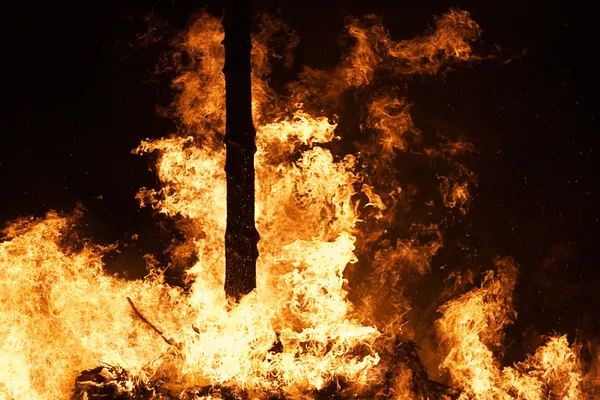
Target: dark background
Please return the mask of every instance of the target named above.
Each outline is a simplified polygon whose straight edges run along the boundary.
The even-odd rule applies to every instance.
[[[596,98],[600,68],[596,65],[598,29],[592,14],[575,2],[473,1],[454,2],[438,1],[280,1],[255,1],[256,8],[278,12],[298,33],[301,42],[296,52],[296,66],[333,67],[339,56],[337,41],[347,15],[381,14],[394,39],[410,38],[423,32],[434,17],[457,5],[469,11],[484,31],[483,41],[490,47],[497,43],[507,55],[526,49],[528,54],[506,65],[497,62],[452,72],[444,78],[416,82],[411,89],[415,122],[425,131],[445,130],[462,133],[475,143],[479,151],[471,162],[479,177],[469,215],[447,234],[471,249],[473,263],[488,263],[496,255],[511,255],[520,266],[521,275],[516,294],[519,319],[509,332],[511,340],[526,348],[523,332],[551,333],[553,329],[573,335],[584,329],[590,337],[600,334],[600,272],[597,261],[600,212],[600,148],[596,144],[600,107]],[[148,29],[144,18],[151,13],[167,21],[169,30],[182,29],[190,16],[205,5],[216,14],[220,11],[219,3],[152,1],[141,4],[126,0],[112,5],[105,2],[25,2],[3,9],[2,106],[0,157],[0,224],[27,215],[41,216],[50,209],[70,212],[79,201],[88,209],[84,218],[85,231],[99,243],[125,242],[121,252],[107,258],[109,269],[135,277],[144,276],[143,254],[162,251],[173,235],[149,209],[140,209],[134,195],[141,186],[156,187],[156,177],[149,169],[152,160],[129,153],[143,138],[159,138],[173,131],[173,123],[157,115],[156,105],[167,106],[172,98],[168,75],[155,75],[161,46],[142,48],[135,37]],[[453,255],[442,252],[433,269],[452,264]],[[139,241],[129,239],[137,232]]]

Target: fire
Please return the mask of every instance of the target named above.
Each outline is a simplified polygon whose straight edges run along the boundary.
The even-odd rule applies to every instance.
[[[71,397],[77,376],[104,363],[113,367],[102,372],[106,380],[120,380],[115,391],[133,396],[142,384],[157,384],[174,395],[201,387],[229,387],[255,399],[276,395],[292,398],[310,398],[333,383],[346,396],[409,398],[425,398],[416,382],[426,375],[390,357],[403,349],[393,339],[412,335],[406,315],[411,305],[402,292],[405,271],[426,275],[431,258],[443,244],[438,223],[413,223],[410,237],[392,239],[389,232],[414,194],[412,188],[397,181],[392,164],[409,150],[425,159],[448,163],[453,172],[441,177],[437,203],[466,212],[474,173],[459,162],[459,156],[475,150],[466,140],[443,140],[436,147],[426,147],[410,115],[410,103],[396,90],[381,85],[381,76],[397,78],[415,74],[434,74],[457,65],[479,60],[471,48],[482,32],[466,11],[453,10],[436,19],[435,30],[424,36],[395,43],[377,17],[348,20],[347,33],[354,43],[338,67],[329,72],[306,68],[281,96],[268,85],[271,58],[286,58],[297,41],[290,29],[272,17],[264,16],[253,44],[253,103],[257,137],[256,169],[257,179],[256,223],[260,233],[257,289],[233,305],[223,293],[226,213],[224,122],[223,34],[219,19],[203,14],[186,31],[177,49],[187,52],[192,62],[180,68],[173,85],[177,92],[174,108],[181,130],[167,138],[143,141],[134,153],[156,153],[160,189],[142,188],[137,196],[141,204],[176,219],[188,242],[171,252],[174,259],[191,248],[196,261],[185,271],[190,290],[169,286],[153,266],[145,280],[127,281],[104,273],[102,259],[107,248],[79,241],[72,234],[78,217],[49,212],[44,219],[21,219],[6,227],[0,249],[0,399],[65,399]],[[441,367],[461,399],[584,399],[583,387],[597,387],[598,376],[586,375],[577,347],[569,344],[565,336],[553,336],[533,355],[514,366],[502,367],[500,361],[504,327],[516,318],[511,301],[518,270],[509,259],[497,259],[495,272],[486,273],[481,286],[442,305],[436,326],[443,355]],[[342,143],[343,98],[351,92],[363,108],[363,120],[354,128],[360,137],[352,151],[334,151],[335,143]],[[282,31],[291,44],[283,49],[272,48],[271,38]]]
[[[512,309],[512,293],[516,280],[517,271],[511,260],[501,259],[496,261],[497,275],[490,271],[484,278],[480,288],[473,290],[441,307],[442,317],[438,320],[437,325],[443,345],[448,348],[447,355],[442,364],[442,368],[447,369],[452,377],[464,390],[461,398],[494,399],[545,399],[549,398],[566,399],[577,399],[584,398],[580,388],[583,380],[582,366],[576,347],[569,346],[566,336],[551,336],[543,346],[537,349],[536,353],[523,362],[511,367],[502,368],[494,350],[502,347],[503,329],[514,317]]]
[[[0,249],[0,262],[2,274],[0,296],[3,307],[1,317],[0,396],[9,399],[49,399],[66,398],[72,389],[72,383],[82,369],[88,368],[100,360],[139,370],[140,359],[150,360],[159,357],[164,347],[153,333],[138,329],[127,304],[114,299],[131,297],[137,300],[140,307],[152,307],[161,314],[157,307],[167,311],[161,304],[161,298],[181,298],[180,290],[166,287],[153,277],[145,281],[127,282],[103,274],[101,258],[104,249],[86,243],[79,249],[69,249],[64,239],[74,220],[50,212],[44,220],[22,220],[14,222],[5,232],[6,238]],[[174,300],[171,306],[179,308]],[[169,323],[169,329],[176,328]]]

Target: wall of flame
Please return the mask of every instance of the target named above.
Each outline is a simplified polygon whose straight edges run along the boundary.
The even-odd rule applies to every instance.
[[[260,399],[262,393],[278,390],[295,399],[336,379],[350,382],[349,391],[358,395],[382,378],[382,371],[392,368],[380,357],[393,336],[412,337],[412,329],[406,315],[412,306],[401,290],[406,269],[418,276],[428,274],[430,260],[443,244],[439,223],[413,224],[410,237],[389,238],[412,190],[398,180],[395,167],[409,151],[430,163],[446,163],[453,172],[439,177],[438,203],[466,214],[475,175],[458,158],[475,150],[465,140],[426,142],[410,117],[410,104],[397,85],[384,83],[420,74],[432,75],[482,60],[471,48],[482,32],[466,11],[452,10],[435,20],[435,28],[420,37],[399,42],[392,40],[377,16],[348,20],[346,33],[353,43],[335,69],[326,71],[307,68],[280,94],[268,86],[272,60],[288,61],[297,38],[283,22],[263,14],[253,48],[253,103],[257,137],[257,224],[260,234],[257,289],[233,306],[223,293],[225,212],[224,93],[222,31],[219,19],[201,14],[182,35],[174,50],[188,53],[192,64],[181,66],[173,84],[176,94],[173,110],[181,128],[166,139],[142,141],[135,153],[156,153],[160,188],[142,188],[137,196],[141,204],[176,219],[188,241],[172,255],[192,249],[195,261],[185,273],[191,287],[188,291],[165,284],[159,269],[152,268],[144,281],[126,281],[104,273],[101,257],[108,249],[89,243],[75,243],[69,234],[78,217],[49,212],[44,219],[18,219],[5,229],[0,258],[0,399],[68,399],[78,373],[102,363],[121,366],[132,373],[132,383],[160,379],[174,391],[197,386],[222,384],[244,388]],[[580,399],[599,385],[597,369],[584,368],[576,345],[569,344],[565,336],[552,336],[531,356],[515,366],[501,367],[503,328],[516,318],[511,302],[518,271],[510,259],[498,259],[478,287],[442,305],[436,326],[443,379],[461,391],[461,399]],[[359,122],[352,126],[359,140],[336,151],[336,143],[345,143],[339,127],[344,120],[345,102],[357,102]],[[411,370],[397,371],[393,398],[417,398],[411,387]],[[133,313],[127,298],[163,331],[170,344],[151,330]],[[287,45],[273,46],[273,38],[283,32]]]

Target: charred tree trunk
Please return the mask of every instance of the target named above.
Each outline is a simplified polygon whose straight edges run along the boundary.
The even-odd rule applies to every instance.
[[[254,155],[256,151],[255,140],[256,134],[252,119],[251,80],[251,70],[250,55],[251,49],[249,0],[225,0],[224,18],[222,22],[225,32],[224,44],[225,48],[225,63],[223,71],[225,76],[226,90],[226,132],[225,136],[226,152],[227,199],[227,223],[225,240],[226,254],[226,267],[225,290],[227,296],[239,300],[241,296],[251,292],[256,286],[256,262],[258,255],[257,244],[259,237],[255,225],[255,186]]]

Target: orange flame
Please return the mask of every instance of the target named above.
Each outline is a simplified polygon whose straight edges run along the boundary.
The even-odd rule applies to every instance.
[[[397,181],[390,163],[410,149],[413,153],[451,163],[457,172],[441,179],[439,203],[465,210],[474,174],[455,160],[455,155],[474,150],[466,141],[444,142],[437,148],[424,148],[410,114],[410,102],[393,92],[375,91],[362,102],[366,117],[357,128],[365,137],[356,143],[357,152],[333,152],[344,94],[376,85],[380,75],[434,74],[455,64],[477,60],[471,45],[482,33],[466,11],[452,10],[436,20],[436,30],[422,37],[394,42],[378,17],[348,20],[347,33],[356,43],[333,71],[303,70],[298,81],[288,86],[288,96],[277,96],[267,83],[272,57],[290,60],[289,52],[298,41],[283,23],[263,15],[260,33],[253,38],[253,96],[258,150],[256,155],[257,189],[256,222],[260,233],[257,290],[231,305],[223,292],[225,213],[224,95],[222,29],[218,19],[203,14],[185,33],[177,50],[187,52],[191,62],[179,67],[174,108],[181,125],[178,134],[163,139],[142,141],[135,153],[157,153],[156,171],[162,184],[161,189],[140,189],[138,200],[169,216],[176,216],[198,260],[185,271],[191,284],[189,292],[165,284],[160,273],[153,270],[144,281],[125,281],[104,273],[101,258],[106,249],[89,243],[70,247],[67,236],[76,219],[51,212],[43,219],[16,220],[5,230],[0,254],[0,399],[68,399],[78,373],[102,363],[121,366],[133,376],[120,390],[129,391],[137,381],[161,380],[174,392],[207,385],[227,385],[247,390],[255,399],[277,390],[293,398],[303,398],[333,381],[346,380],[357,396],[382,377],[382,369],[394,369],[393,398],[419,398],[411,388],[414,370],[384,363],[377,342],[403,331],[410,303],[402,294],[404,268],[426,274],[432,257],[443,244],[437,224],[412,224],[412,237],[392,241],[387,235],[414,189]],[[443,305],[437,327],[445,353],[441,367],[449,372],[450,383],[462,391],[462,399],[581,399],[584,374],[576,347],[569,346],[565,336],[554,336],[532,356],[516,366],[501,368],[498,356],[505,326],[515,318],[510,301],[517,274],[510,260],[498,260],[496,273],[487,273],[480,287]],[[269,46],[273,34],[283,31],[291,44],[279,50]],[[151,331],[138,314],[148,315],[156,329]],[[363,295],[362,301],[350,302],[351,290]],[[364,271],[355,266],[361,262],[368,264]]]
[[[484,277],[482,286],[442,306],[440,310],[443,315],[437,323],[438,331],[448,354],[440,367],[448,370],[454,383],[463,390],[461,398],[468,399],[546,399],[550,398],[571,399],[584,398],[580,388],[583,377],[577,349],[570,347],[565,336],[553,336],[527,360],[512,367],[501,368],[497,352],[502,346],[503,328],[513,320],[515,316],[512,310],[512,293],[516,280],[516,269],[511,260],[501,259],[496,261],[497,275],[490,271]]]

